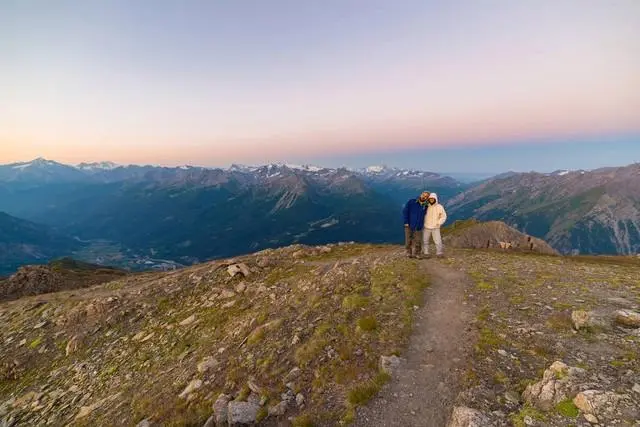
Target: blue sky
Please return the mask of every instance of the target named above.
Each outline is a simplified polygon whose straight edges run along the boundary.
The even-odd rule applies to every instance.
[[[608,161],[622,164],[636,155],[633,135],[640,135],[640,0],[225,0],[55,0],[1,0],[0,5],[0,164],[42,156],[68,162],[110,160],[120,163],[199,164],[208,166],[269,161],[296,161],[364,164],[373,161],[417,166],[426,152],[446,169],[486,169],[494,169],[554,169],[560,159],[570,167],[586,167]],[[618,154],[602,154],[615,149],[586,142],[609,144],[613,138]],[[558,159],[543,156],[556,151]]]

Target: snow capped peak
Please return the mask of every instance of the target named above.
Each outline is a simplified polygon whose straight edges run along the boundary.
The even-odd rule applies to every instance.
[[[59,165],[57,162],[45,159],[41,157],[39,157],[29,162],[16,163],[12,165],[12,168],[20,170],[25,169],[32,167],[39,167],[48,166]]]
[[[375,166],[370,166],[366,168],[365,167],[365,172],[370,173],[378,174],[383,172],[388,169],[384,166],[378,165],[373,165]]]
[[[75,167],[78,169],[90,171],[95,170],[111,170],[120,166],[115,163],[108,161],[102,161],[104,162],[82,163],[79,164]]]

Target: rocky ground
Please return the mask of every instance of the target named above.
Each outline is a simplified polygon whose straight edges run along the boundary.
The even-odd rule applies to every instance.
[[[499,252],[460,250],[444,262],[451,267],[465,272],[475,280],[476,286],[467,296],[467,301],[477,308],[476,324],[478,335],[474,356],[468,361],[468,367],[463,379],[466,389],[458,398],[458,407],[451,425],[544,426],[640,426],[640,262],[631,258],[566,258]]]
[[[420,304],[427,282],[416,263],[402,257],[402,250],[348,244],[313,248],[295,246],[225,261],[213,262],[170,273],[135,274],[95,287],[54,293],[5,302],[0,305],[0,425],[142,425],[241,425],[257,422],[267,425],[334,425],[354,419],[355,407],[370,399],[389,378],[379,366],[380,357],[400,353],[410,335],[414,309]]]
[[[446,334],[464,333],[470,337],[460,341],[461,350],[430,348],[425,367],[446,376],[438,382],[462,391],[451,399],[433,400],[436,409],[451,415],[450,426],[640,426],[640,261],[629,258],[568,258],[495,250],[451,250],[446,260],[407,260],[399,247],[343,244],[311,248],[295,246],[192,267],[173,272],[129,275],[99,286],[21,298],[0,303],[0,426],[74,425],[79,426],[171,426],[258,425],[330,426],[360,423],[361,406],[380,404],[377,394],[391,398],[403,375],[393,376],[402,360],[420,360],[412,343],[425,337],[437,345]],[[447,287],[462,286],[446,307],[459,300],[466,314],[460,322],[457,309],[440,310],[436,316],[420,308],[426,294],[427,307],[439,307],[437,299]],[[420,419],[396,405],[410,425],[442,426],[435,418]],[[401,389],[411,397],[411,389],[429,381],[427,377]],[[450,366],[432,358],[445,353]],[[425,293],[433,275],[434,288]],[[453,325],[442,329],[432,325]]]

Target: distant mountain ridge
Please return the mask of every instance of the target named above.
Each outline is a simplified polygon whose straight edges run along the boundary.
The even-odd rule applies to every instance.
[[[559,171],[547,174],[531,172],[513,174],[488,180],[460,194],[450,202],[449,211],[454,219],[463,219],[472,217],[482,220],[502,220],[520,230],[545,240],[562,253],[611,254],[637,254],[640,250],[640,163],[624,167],[596,169],[592,171]]]
[[[295,243],[321,244],[339,241],[356,241],[374,243],[401,242],[401,209],[403,204],[426,188],[439,192],[445,199],[461,192],[465,187],[453,179],[429,172],[380,167],[359,170],[288,164],[271,164],[260,166],[233,165],[227,169],[198,167],[118,166],[110,162],[88,163],[72,166],[37,158],[31,162],[0,166],[0,208],[22,218],[56,227],[68,234],[90,242],[107,241],[121,246],[123,258],[151,257],[161,264],[166,260],[184,265],[212,258],[242,254],[265,248],[284,246]],[[104,259],[117,260],[119,254],[111,252]],[[97,262],[104,257],[84,259]]]
[[[19,265],[28,264],[44,263],[53,258],[68,254],[78,247],[78,243],[68,236],[54,231],[49,227],[16,218],[0,211],[0,276],[6,275],[13,272]]]

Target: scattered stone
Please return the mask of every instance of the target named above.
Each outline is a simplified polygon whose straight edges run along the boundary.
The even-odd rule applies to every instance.
[[[216,425],[220,426],[226,424],[228,419],[228,405],[231,400],[230,396],[224,394],[220,394],[217,399],[213,405],[214,415]]]
[[[227,309],[233,307],[236,303],[238,301],[234,300],[232,300],[225,303],[221,306],[222,308]]]
[[[93,412],[94,408],[93,406],[82,406],[79,411],[75,418],[75,420],[79,420],[88,416]]]
[[[283,381],[285,384],[292,381],[296,379],[301,375],[301,371],[299,367],[294,367],[285,377]]]
[[[200,373],[204,373],[208,371],[213,369],[219,365],[219,362],[214,358],[210,356],[206,356],[202,361],[198,363],[197,368],[198,372]]]
[[[135,426],[138,427],[151,427],[151,424],[149,420],[145,419],[141,421]]]
[[[556,361],[544,372],[543,379],[537,383],[527,386],[523,395],[524,400],[528,403],[537,408],[544,411],[549,411],[562,401],[577,393],[577,387],[576,380],[584,375],[584,370],[579,368],[569,367],[560,361]]]
[[[39,329],[46,325],[47,323],[46,319],[45,321],[40,322],[35,325],[34,325],[33,329]]]
[[[78,335],[74,335],[68,342],[65,349],[66,356],[68,356],[77,351],[80,345],[80,339]]]
[[[635,312],[630,310],[619,310],[615,312],[615,319],[618,324],[628,327],[636,328],[640,328],[640,313]]]
[[[262,392],[262,388],[253,381],[251,380],[250,379],[247,383],[247,385],[252,392],[257,394],[261,394]]]
[[[251,272],[249,268],[243,263],[238,263],[240,264],[234,264],[229,266],[227,269],[228,274],[232,277],[234,277],[238,274],[242,274],[245,278],[246,277],[250,276]]]
[[[390,356],[381,356],[379,364],[382,371],[392,376],[394,373],[404,360],[394,355]]]
[[[294,346],[300,343],[300,338],[296,333],[293,338],[291,344],[293,346]]]
[[[584,310],[576,310],[571,313],[571,317],[574,329],[579,330],[587,328],[592,325],[593,320],[591,313]]]
[[[640,384],[637,384],[637,383],[632,387],[632,391],[633,391],[638,394],[640,394]]]
[[[197,379],[191,381],[179,396],[181,398],[186,398],[192,393],[202,387],[203,382],[201,380]]]
[[[235,292],[228,290],[227,291],[226,289],[222,291],[219,297],[222,299],[227,299],[232,298],[236,296]]]
[[[510,402],[516,404],[520,403],[520,397],[519,393],[512,391],[507,391],[505,394],[505,399]]]
[[[285,415],[286,411],[288,407],[288,402],[284,401],[281,401],[280,403],[276,405],[269,408],[268,411],[269,416],[273,416],[276,417]]]
[[[450,423],[449,421],[448,427],[484,427],[490,424],[489,419],[481,412],[477,410],[466,407],[455,407],[452,413]]]
[[[598,418],[592,414],[584,414],[584,416],[585,420],[592,424],[598,424]]]
[[[239,282],[235,287],[235,291],[238,293],[242,293],[246,291],[247,286],[245,282]]]
[[[235,426],[251,425],[256,423],[257,418],[260,406],[255,403],[231,401],[228,405],[228,423],[230,427]]]
[[[305,256],[305,252],[302,250],[298,250],[300,251],[297,251],[292,254],[292,258],[295,259],[299,259]]]
[[[305,399],[303,394],[299,393],[296,396],[296,403],[298,407],[302,407],[304,405]]]
[[[615,393],[596,390],[588,390],[578,393],[577,395],[573,400],[574,404],[585,414],[598,414],[606,408],[610,410],[617,406],[621,399],[621,397]]]
[[[498,349],[498,354],[504,357],[507,357],[508,355],[508,354],[505,350],[501,349],[499,351]]]
[[[191,315],[183,320],[178,324],[181,326],[187,326],[191,324],[196,320],[196,316],[195,315]]]
[[[535,426],[535,422],[533,418],[532,417],[527,415],[528,416],[525,416],[523,420],[526,426]]]
[[[204,427],[216,427],[216,422],[215,415],[213,415],[209,417],[203,426]]]

